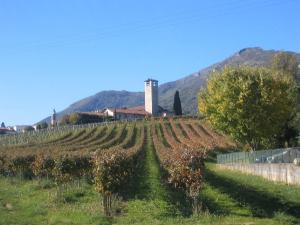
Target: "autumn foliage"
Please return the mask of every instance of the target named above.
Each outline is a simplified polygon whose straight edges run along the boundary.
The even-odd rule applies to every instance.
[[[122,192],[124,188],[134,180],[142,165],[149,142],[153,144],[161,166],[167,174],[165,181],[176,190],[184,191],[191,198],[196,199],[203,185],[204,161],[207,152],[217,148],[228,148],[234,145],[228,138],[215,132],[206,125],[199,121],[191,118],[174,118],[170,119],[166,118],[134,123],[124,123],[86,128],[82,128],[65,130],[52,138],[46,139],[43,135],[42,142],[23,144],[6,145],[10,141],[6,138],[6,143],[0,146],[0,173],[5,176],[21,176],[25,178],[44,178],[53,179],[59,187],[72,181],[85,178],[94,183],[96,189],[103,197],[103,203],[106,207],[105,211],[107,215],[111,215],[111,199]],[[17,140],[13,140],[17,143],[24,143]],[[26,136],[30,140],[34,139]]]

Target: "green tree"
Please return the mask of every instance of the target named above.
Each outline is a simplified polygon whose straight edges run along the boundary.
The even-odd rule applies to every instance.
[[[249,67],[228,67],[222,71],[214,73],[209,80],[206,89],[201,91],[199,95],[199,109],[200,113],[204,114],[214,127],[230,135],[239,142],[249,145],[253,150],[271,147],[276,143],[276,137],[281,134],[285,124],[291,117],[294,113],[295,109],[297,91],[295,82],[290,76],[286,76],[282,71],[280,72],[265,68]]]
[[[24,132],[27,132],[34,131],[34,128],[31,126],[27,126],[24,128]]]
[[[71,115],[67,114],[63,116],[60,121],[60,125],[69,125],[70,123],[70,116]]]
[[[284,52],[280,52],[280,53],[275,54],[272,59],[272,69],[276,71],[283,72],[283,73],[291,76],[296,79],[296,78],[298,71],[298,66],[297,57],[293,54]]]
[[[46,129],[48,128],[48,124],[45,122],[41,122],[43,123],[39,123],[37,126],[37,130]]]
[[[299,70],[297,57],[293,54],[284,52],[280,52],[280,53],[275,54],[272,59],[272,61],[271,68],[275,71],[280,72],[287,75],[292,77],[295,81],[296,82],[300,83]],[[282,135],[279,136],[278,139],[279,146],[283,147],[284,146],[295,146],[297,143],[297,138],[299,135],[300,128],[299,123],[300,114],[299,116],[300,107],[300,104],[299,93],[298,91],[297,108],[297,112],[294,113],[288,121],[286,121]]]
[[[90,113],[79,113],[75,112],[77,113],[71,113],[73,114],[63,116],[63,117],[60,122],[60,125],[75,125],[82,124],[95,123],[99,123],[104,121],[104,117],[96,114]]]
[[[174,97],[174,101],[173,106],[174,114],[177,116],[181,116],[182,114],[182,109],[181,102],[179,94],[179,91],[176,91]]]
[[[80,119],[80,114],[78,113],[72,113],[69,118],[70,124],[74,125],[81,124]]]

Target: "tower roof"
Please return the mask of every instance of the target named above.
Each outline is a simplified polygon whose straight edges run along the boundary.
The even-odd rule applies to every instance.
[[[148,79],[144,81],[146,82],[157,82],[159,81],[154,79],[148,78]]]

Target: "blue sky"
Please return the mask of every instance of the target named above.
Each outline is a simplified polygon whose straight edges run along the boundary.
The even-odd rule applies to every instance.
[[[299,17],[300,1],[296,0],[183,0],[126,0],[63,0],[0,0],[0,77],[1,93],[0,122],[4,121],[7,125],[20,124],[31,124],[49,115],[53,109],[62,110],[75,101],[103,90],[118,90],[143,91],[143,80],[149,77],[156,78],[162,83],[179,79],[225,58],[242,48],[258,46],[267,49],[289,50],[300,52],[300,40]]]

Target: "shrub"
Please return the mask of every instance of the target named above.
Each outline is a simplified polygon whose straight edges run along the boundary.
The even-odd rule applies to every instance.
[[[13,173],[17,175],[23,176],[25,178],[32,178],[33,176],[32,166],[31,166],[35,159],[35,156],[33,155],[29,155],[25,156],[18,156],[12,159],[11,164],[10,166]]]

